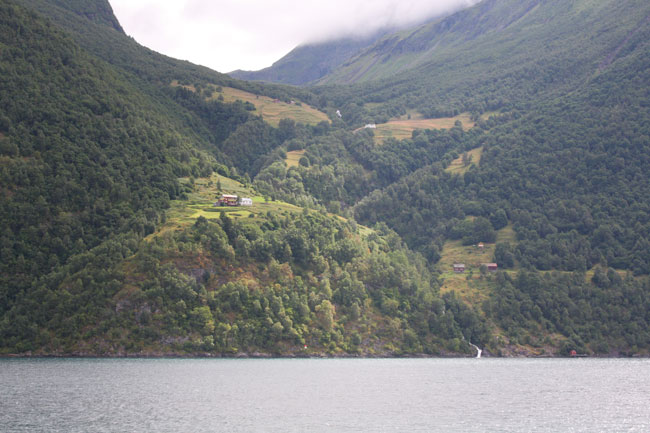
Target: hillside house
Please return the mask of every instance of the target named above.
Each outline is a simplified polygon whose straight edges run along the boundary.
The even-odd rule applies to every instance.
[[[374,124],[367,124],[363,127],[366,129],[376,129],[376,124],[372,123]]]
[[[496,272],[498,269],[497,263],[483,263],[482,265],[486,266],[487,270],[490,272]]]
[[[453,264],[453,269],[455,273],[464,273],[465,271],[465,264]]]
[[[242,206],[252,206],[253,204],[253,202],[251,198],[243,198],[243,196],[240,200],[239,204]]]
[[[214,206],[237,206],[238,204],[238,197],[239,196],[235,195],[222,194],[220,198],[215,202]]]
[[[484,244],[481,242],[477,245],[479,250],[483,250],[484,248]]]

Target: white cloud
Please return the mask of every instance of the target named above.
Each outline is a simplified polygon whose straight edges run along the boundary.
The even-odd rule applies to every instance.
[[[126,32],[142,44],[167,55],[207,66],[222,72],[238,69],[256,70],[268,66],[299,44],[347,36],[368,34],[386,26],[400,26],[419,22],[452,9],[468,6],[478,0],[329,0],[211,0],[109,0],[115,13]]]

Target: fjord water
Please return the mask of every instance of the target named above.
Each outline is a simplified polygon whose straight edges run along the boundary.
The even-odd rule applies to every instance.
[[[482,359],[8,359],[0,360],[0,432],[385,432],[557,432],[650,432],[650,360],[593,359]]]

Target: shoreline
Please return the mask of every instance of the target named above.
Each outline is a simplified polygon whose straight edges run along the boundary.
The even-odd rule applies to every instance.
[[[441,355],[418,354],[396,355],[385,354],[373,355],[327,354],[307,354],[303,355],[287,354],[254,353],[224,354],[198,353],[189,354],[168,352],[170,353],[144,354],[140,353],[108,354],[74,353],[56,354],[0,354],[0,359],[125,359],[482,359],[486,358],[491,359],[650,359],[650,354],[639,354],[625,355],[617,354],[569,356],[551,355],[537,355],[525,356],[521,355],[509,356],[501,356],[484,353],[481,358],[474,356],[457,354]]]

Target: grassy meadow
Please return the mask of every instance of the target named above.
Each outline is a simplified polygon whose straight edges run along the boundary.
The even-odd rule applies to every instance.
[[[470,159],[470,163],[466,165],[463,164],[462,155],[452,161],[445,171],[455,174],[463,174],[469,170],[472,165],[479,166],[480,162],[483,151],[483,147],[478,147],[480,148],[473,149],[467,152]]]
[[[229,87],[211,86],[213,93],[210,99],[214,100],[219,99],[227,103],[231,103],[239,100],[243,102],[249,102],[255,106],[255,113],[261,115],[265,121],[275,127],[279,125],[280,120],[286,118],[305,124],[315,125],[323,121],[330,122],[326,114],[306,104],[301,103],[297,101],[289,103],[268,97]],[[177,80],[173,80],[170,86],[181,86],[195,93],[197,88],[193,85],[181,85]]]
[[[224,212],[230,217],[244,223],[260,225],[265,219],[268,212],[281,215],[304,212],[304,208],[281,201],[268,199],[258,194],[251,188],[246,186],[235,180],[215,174],[209,177],[195,179],[193,187],[186,200],[173,200],[166,214],[166,222],[154,233],[148,237],[152,238],[171,231],[182,231],[195,223],[198,218],[202,216],[207,219],[216,219],[220,217],[220,213]],[[213,206],[216,200],[222,194],[229,194],[252,198],[253,206]],[[359,232],[364,236],[371,234],[373,230],[358,223]],[[180,178],[181,183],[190,185],[190,178]],[[338,215],[330,214],[330,216],[346,221],[346,219]],[[308,212],[316,212],[314,209]],[[220,184],[221,190],[217,189]]]
[[[469,303],[482,302],[489,296],[491,288],[488,282],[480,278],[480,264],[494,262],[494,250],[496,243],[504,242],[514,243],[515,239],[515,232],[510,224],[497,232],[497,239],[495,243],[484,243],[483,250],[474,245],[464,246],[461,240],[452,240],[445,242],[440,260],[437,265],[442,280],[441,293],[453,291],[462,299]],[[466,268],[465,273],[459,274],[452,271],[455,263],[465,264]],[[505,272],[514,272],[512,269]]]
[[[254,105],[256,109],[256,113],[262,115],[263,119],[274,127],[277,127],[281,119],[286,118],[292,119],[301,123],[315,125],[323,121],[330,122],[326,114],[304,103],[288,103],[265,96],[258,95],[238,89],[227,87],[222,87],[220,93],[218,87],[212,97],[215,99],[223,96],[223,102],[234,102],[238,100],[245,102],[249,102]]]
[[[270,211],[281,214],[288,212],[293,213],[302,212],[302,208],[280,201],[267,200],[261,196],[257,195],[255,191],[232,179],[214,174],[210,177],[195,179],[193,189],[186,200],[173,200],[170,208],[166,214],[166,223],[162,225],[158,231],[150,236],[156,236],[166,232],[183,230],[195,223],[198,218],[202,216],[209,220],[219,218],[222,211],[227,213],[229,217],[252,223],[261,223],[263,215]],[[242,197],[249,197],[253,199],[253,205],[232,207],[224,206],[214,206],[214,202],[222,194],[233,194]],[[190,184],[190,178],[181,178],[181,183]],[[221,184],[221,191],[216,187]]]
[[[299,166],[299,161],[301,157],[305,154],[305,150],[297,150],[293,151],[290,151],[286,153],[287,156],[285,160],[287,167],[295,167]]]
[[[392,137],[398,140],[411,138],[413,131],[417,129],[449,129],[453,127],[456,121],[462,121],[463,129],[468,130],[476,124],[472,121],[469,113],[463,113],[457,116],[453,117],[429,119],[425,119],[419,114],[413,111],[409,120],[408,114],[392,120],[386,123],[378,124],[374,131],[376,143],[382,143],[387,139]]]

